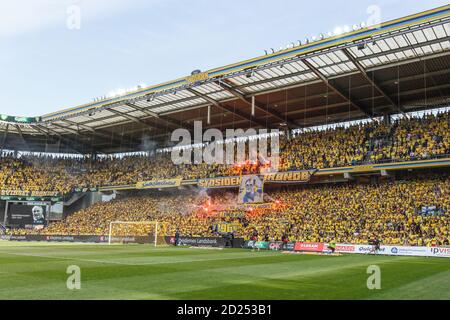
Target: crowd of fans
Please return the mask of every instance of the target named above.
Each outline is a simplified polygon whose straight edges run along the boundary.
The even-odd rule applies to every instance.
[[[364,163],[372,163],[386,161],[405,161],[425,159],[450,154],[450,141],[449,112],[435,115],[428,115],[421,118],[402,118],[389,125],[384,123],[372,122],[364,124],[355,125],[348,128],[335,128],[322,131],[316,131],[303,133],[288,141],[281,153],[282,170],[303,169],[317,169],[358,165]]]
[[[61,194],[65,194],[71,191],[74,186],[82,181],[75,176],[68,174],[68,160],[56,159],[49,157],[23,157],[19,159],[9,156],[5,157],[0,157],[0,190],[23,191],[29,192],[44,191],[54,191]],[[69,160],[72,164],[74,160]]]
[[[376,121],[344,128],[335,128],[322,131],[306,131],[288,139],[282,139],[280,157],[280,171],[324,168],[342,166],[351,166],[369,162],[392,161],[405,161],[430,158],[450,154],[449,112],[436,115],[430,115],[419,118],[404,118],[391,124],[380,123]],[[261,169],[261,163],[248,162],[231,165],[210,165],[204,164],[174,165],[170,158],[170,154],[159,154],[153,157],[143,156],[132,156],[121,158],[103,158],[93,159],[53,158],[49,156],[25,156],[18,158],[11,156],[0,157],[0,190],[8,190],[29,192],[44,191],[55,191],[61,194],[66,194],[77,188],[96,187],[110,185],[125,185],[155,179],[177,178],[194,179],[255,173]]]
[[[156,197],[147,195],[134,196],[105,203],[98,203],[74,214],[62,221],[51,224],[40,232],[44,234],[65,235],[108,235],[110,221],[158,221],[160,235],[174,235],[177,229],[183,236],[214,236],[214,226],[221,224],[231,224],[235,230],[235,236],[248,239],[256,232],[261,239],[281,240],[284,235],[292,241],[319,242],[336,241],[342,243],[366,244],[372,237],[376,237],[386,244],[423,246],[430,245],[432,240],[441,245],[448,245],[450,240],[450,187],[448,174],[441,177],[424,177],[403,181],[386,181],[375,184],[350,183],[322,186],[288,187],[267,192],[273,207],[263,209],[235,207],[236,199],[230,200],[230,194],[217,190],[208,195],[191,191],[184,191],[175,195],[165,193]],[[150,225],[123,225],[114,228],[114,235],[148,235],[152,233]],[[21,230],[15,232],[38,232]]]
[[[281,155],[281,169],[284,171],[295,169],[318,169],[349,165],[355,165],[363,162],[364,158],[368,151],[368,141],[363,133],[370,131],[371,126],[358,125],[348,128],[339,128],[316,132],[308,132],[300,135],[287,142],[285,147]]]

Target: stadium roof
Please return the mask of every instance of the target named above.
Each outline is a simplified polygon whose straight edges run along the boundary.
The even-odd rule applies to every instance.
[[[34,118],[0,117],[0,149],[39,151],[77,152],[81,153],[131,151],[141,150],[149,140],[165,144],[171,131],[180,127],[192,129],[194,121],[202,121],[204,128],[216,128],[224,130],[228,128],[298,128],[421,110],[450,105],[450,5],[384,23],[376,27],[356,28],[352,31],[338,36],[327,37],[320,34],[317,41],[293,44],[288,48],[249,60],[203,72],[195,72],[190,76],[132,92]],[[210,112],[210,120],[208,125],[208,108]]]

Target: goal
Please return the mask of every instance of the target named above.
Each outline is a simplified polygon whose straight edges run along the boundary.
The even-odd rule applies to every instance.
[[[136,222],[130,221],[114,221],[110,222],[108,238],[108,244],[117,243],[149,243],[157,246],[160,242],[158,238],[158,229],[159,225],[157,221],[140,221]]]

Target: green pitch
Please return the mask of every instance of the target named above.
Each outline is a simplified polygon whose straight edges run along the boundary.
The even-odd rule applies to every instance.
[[[237,249],[229,250],[212,250],[166,247],[156,248],[146,245],[114,246],[100,245],[17,243],[0,242],[0,299],[450,299],[450,259],[351,255],[337,257],[282,254],[278,252],[255,252]],[[372,264],[381,268],[381,290],[367,290],[367,268]],[[79,265],[81,272],[81,290],[67,290],[66,282],[69,276],[66,272],[70,265]]]

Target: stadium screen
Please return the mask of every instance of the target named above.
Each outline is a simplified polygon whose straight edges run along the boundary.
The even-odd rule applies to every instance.
[[[42,226],[45,224],[47,212],[47,206],[45,203],[35,202],[26,202],[24,203],[10,203],[8,211],[8,220],[10,225],[22,227],[27,227]]]

